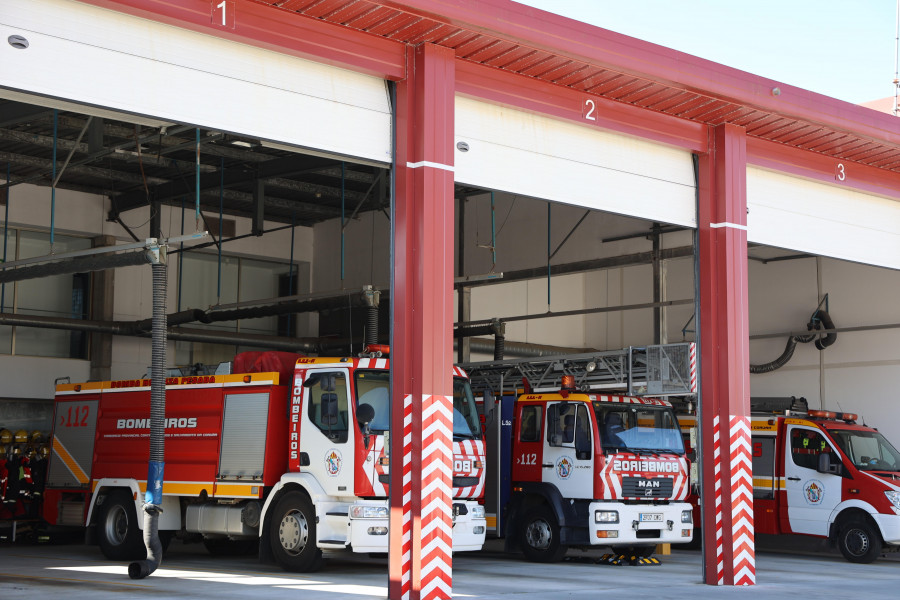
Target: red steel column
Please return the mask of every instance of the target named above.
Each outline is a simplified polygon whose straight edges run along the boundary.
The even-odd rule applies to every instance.
[[[407,78],[397,83],[395,199],[393,218],[393,284],[391,298],[393,315],[391,456],[389,594],[391,600],[449,599],[452,595],[452,338],[454,218],[454,176],[453,169],[455,57],[452,49],[425,44],[407,50]]]
[[[701,335],[701,357],[703,472],[704,578],[708,585],[751,585],[755,583],[752,471],[750,434],[748,304],[747,206],[746,197],[746,131],[740,126],[722,125],[711,129],[710,151],[700,158],[699,235]]]

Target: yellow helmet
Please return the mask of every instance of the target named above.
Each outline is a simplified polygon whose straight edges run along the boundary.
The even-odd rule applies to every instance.
[[[4,445],[0,444],[0,460],[1,460],[6,457],[5,456],[7,452],[7,449],[6,445]]]
[[[14,439],[15,443],[28,443],[28,432],[23,429],[15,432]]]
[[[32,431],[30,441],[34,444],[39,444],[43,439],[43,433],[39,430]]]
[[[2,429],[0,432],[0,444],[10,444],[13,440],[13,436],[12,432],[7,429]]]
[[[50,453],[50,450],[48,446],[45,445],[40,447],[39,452],[40,456],[44,458],[48,457]]]

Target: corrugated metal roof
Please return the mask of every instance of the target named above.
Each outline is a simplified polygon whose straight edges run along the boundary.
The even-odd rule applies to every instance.
[[[529,45],[495,32],[480,30],[470,25],[449,23],[449,18],[428,14],[420,8],[402,2],[362,0],[259,0],[276,8],[409,44],[427,42],[454,49],[457,58],[665,114],[709,125],[732,123],[746,128],[748,135],[832,157],[888,170],[900,171],[900,147],[885,140],[874,139],[856,132],[765,109],[705,90],[693,89],[676,81],[657,80],[625,69],[596,64],[545,48]],[[437,11],[442,3],[432,2]]]

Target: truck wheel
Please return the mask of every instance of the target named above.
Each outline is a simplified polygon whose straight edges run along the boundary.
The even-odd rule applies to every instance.
[[[307,572],[316,570],[321,565],[322,552],[316,545],[316,530],[315,511],[308,498],[300,491],[290,491],[283,495],[276,503],[269,530],[270,543],[275,559],[285,570],[297,572]]]
[[[108,494],[99,506],[99,513],[97,517],[97,531],[98,543],[103,554],[108,560],[141,560],[146,558],[146,549],[144,545],[142,533],[138,526],[134,502],[131,494],[120,490]]]
[[[838,546],[844,557],[850,562],[867,564],[873,562],[882,552],[882,542],[878,530],[865,520],[854,519],[847,522],[841,526],[838,538]]]
[[[529,512],[522,521],[521,538],[521,549],[526,558],[531,561],[544,563],[559,562],[565,554],[568,548],[560,542],[560,528],[554,514],[544,505]]]

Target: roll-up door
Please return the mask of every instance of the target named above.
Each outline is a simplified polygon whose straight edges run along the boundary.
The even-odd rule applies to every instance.
[[[459,183],[679,225],[696,227],[696,203],[694,173],[690,152],[584,126],[457,96],[455,118],[456,141],[468,144],[468,152],[457,151],[455,157],[455,179]]]
[[[17,48],[9,43],[0,44],[0,97],[22,101],[21,92],[34,95],[32,103],[55,107],[54,100],[69,100],[87,106],[80,111],[91,115],[91,107],[106,108],[168,122],[184,123],[258,138],[264,142],[274,142],[382,164],[391,161],[391,113],[386,83],[380,79],[68,0],[3,0],[0,4],[0,31],[3,41],[14,35],[27,39],[27,48]]]
[[[747,175],[748,219],[748,241],[778,247],[878,266],[900,269],[900,202],[849,189],[794,177],[750,166]]]

